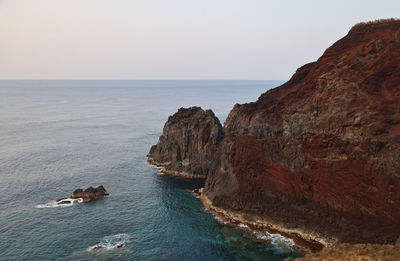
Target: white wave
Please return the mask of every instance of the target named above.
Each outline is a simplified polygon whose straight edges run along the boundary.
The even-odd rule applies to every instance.
[[[161,170],[165,168],[163,167],[153,165],[151,165],[152,167],[158,170]]]
[[[124,247],[126,243],[130,242],[130,238],[128,234],[123,233],[109,236],[105,236],[101,242],[88,248],[87,251],[92,252],[90,251],[107,250],[111,250],[120,248]]]
[[[53,201],[43,204],[39,204],[34,207],[37,208],[47,208],[64,207],[69,207],[79,203],[80,203],[84,202],[82,198],[73,199],[69,198],[64,198],[66,199],[62,199],[54,201]]]
[[[214,218],[219,222],[225,225],[229,224],[227,223],[229,222],[224,221],[223,219],[216,215],[213,215]]]
[[[248,229],[250,228],[246,225],[241,223],[238,225],[240,228]]]
[[[275,246],[282,248],[292,248],[296,247],[295,243],[292,239],[288,238],[285,237],[279,234],[274,234],[266,232],[256,231],[255,232],[254,230],[253,235],[258,239],[264,240]]]

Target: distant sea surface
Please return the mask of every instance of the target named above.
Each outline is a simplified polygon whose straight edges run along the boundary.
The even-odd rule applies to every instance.
[[[159,174],[159,170],[146,162],[146,156],[151,146],[157,142],[167,118],[181,107],[200,106],[204,109],[212,109],[223,123],[234,104],[254,101],[265,91],[282,83],[278,81],[4,81],[0,82],[0,260],[282,260],[287,257],[295,257],[303,255],[290,241],[276,235],[256,234],[226,225],[216,219],[204,209],[201,203],[190,191],[203,186],[205,181],[186,180]],[[54,200],[69,196],[75,189],[103,185],[111,196],[92,202],[57,206]],[[251,237],[265,238],[268,242],[255,242]]]

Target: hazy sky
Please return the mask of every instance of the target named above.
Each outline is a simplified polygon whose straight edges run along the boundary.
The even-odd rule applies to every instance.
[[[400,0],[337,0],[333,1],[311,0],[279,0],[274,1],[262,0],[46,0],[0,0],[0,78],[15,79],[203,79],[288,79],[299,66],[317,59],[327,47],[346,34],[353,24],[358,22],[400,16]]]

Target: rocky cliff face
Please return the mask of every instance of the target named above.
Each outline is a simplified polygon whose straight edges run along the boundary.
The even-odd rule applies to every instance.
[[[149,162],[164,167],[163,172],[168,174],[190,178],[205,178],[209,172],[211,164],[211,156],[215,151],[222,140],[224,135],[222,130],[222,126],[211,110],[204,111],[199,107],[192,107],[187,109],[183,108],[179,109],[174,115],[170,116],[164,127],[162,136],[159,139],[158,143],[151,148],[148,157]]]
[[[235,105],[225,124],[227,139],[212,173],[207,180],[205,194],[213,204],[226,209],[243,212],[281,221],[289,227],[301,227],[305,233],[313,233],[326,238],[331,242],[392,242],[400,233],[400,40],[400,20],[357,25],[343,38],[328,48],[318,61],[301,67],[286,84],[265,93],[254,103]],[[226,188],[231,184],[238,184],[228,192]]]
[[[195,166],[203,166],[201,162],[206,162],[204,173],[208,174],[203,195],[210,204],[258,226],[271,226],[318,241],[326,245],[334,245],[340,242],[353,243],[393,243],[400,233],[400,20],[386,20],[354,26],[347,35],[328,48],[318,61],[300,67],[288,82],[261,95],[256,102],[234,106],[222,130],[216,127],[208,150],[202,150],[207,135],[201,127],[184,135],[189,125],[204,126],[200,117],[186,114],[181,123],[171,120],[171,129],[180,134],[167,139],[161,137],[157,146],[152,148],[149,156],[163,154],[156,161],[167,162],[170,169],[183,169],[184,154],[203,159]],[[200,144],[187,146],[183,156],[181,144]]]

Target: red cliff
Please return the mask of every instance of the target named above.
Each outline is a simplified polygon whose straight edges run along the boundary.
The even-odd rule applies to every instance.
[[[211,150],[213,154],[203,195],[209,204],[242,222],[246,222],[257,227],[269,227],[318,241],[325,245],[334,245],[338,243],[393,243],[400,234],[400,20],[385,20],[359,24],[353,27],[346,36],[335,43],[316,61],[300,67],[288,82],[261,95],[256,102],[234,106],[224,126],[224,139]]]

